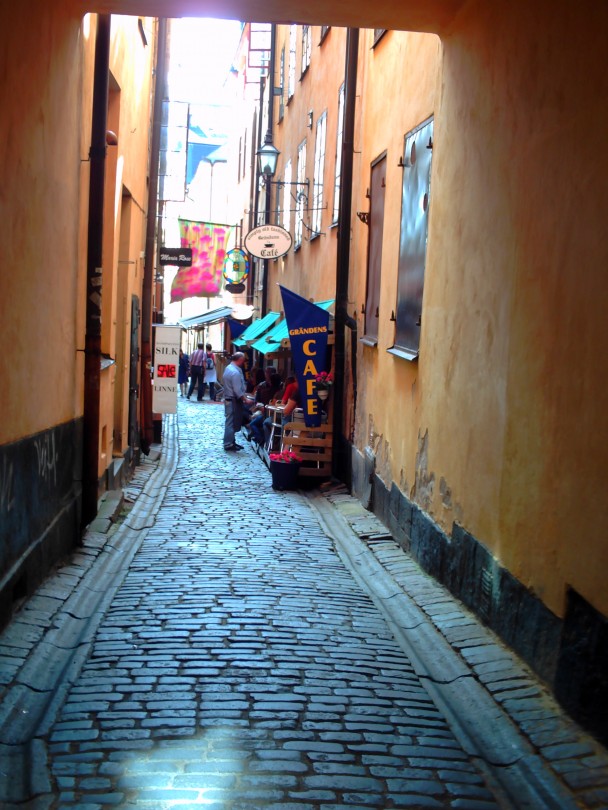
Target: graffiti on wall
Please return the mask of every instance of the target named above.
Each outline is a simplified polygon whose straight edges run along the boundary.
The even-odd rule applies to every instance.
[[[11,512],[14,506],[15,501],[14,492],[14,469],[12,461],[5,456],[0,463],[0,514],[7,514]]]

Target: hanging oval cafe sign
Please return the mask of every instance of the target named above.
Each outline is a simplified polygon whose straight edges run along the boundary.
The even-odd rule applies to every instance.
[[[286,254],[292,246],[292,237],[290,233],[280,226],[267,224],[256,227],[247,234],[244,241],[245,247],[251,255],[263,259],[269,259],[278,258]]]

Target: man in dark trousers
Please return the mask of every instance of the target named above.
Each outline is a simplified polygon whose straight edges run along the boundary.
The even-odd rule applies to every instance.
[[[241,352],[237,352],[232,356],[232,361],[224,371],[222,383],[224,387],[225,415],[224,447],[225,451],[237,451],[243,449],[243,446],[235,442],[235,433],[241,429],[243,416],[243,401],[245,393],[245,382],[242,369],[246,356]]]
[[[201,402],[204,392],[204,369],[205,355],[203,343],[198,343],[198,348],[192,354],[190,358],[190,365],[191,379],[187,397],[189,400],[194,389],[198,381],[197,401]]]

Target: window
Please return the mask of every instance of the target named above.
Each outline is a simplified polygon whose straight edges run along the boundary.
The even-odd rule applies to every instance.
[[[283,188],[283,228],[288,231],[290,230],[291,208],[291,194],[292,170],[291,159],[285,164],[284,179],[285,184]]]
[[[282,206],[283,200],[282,193],[282,188],[280,184],[271,187],[275,189],[275,201],[274,220],[274,224],[278,226],[282,226]]]
[[[386,153],[373,162],[371,169],[370,198],[370,206],[368,220],[369,233],[368,248],[367,285],[365,308],[365,321],[364,336],[361,340],[368,345],[377,345],[378,336],[380,290],[383,238],[386,174]]]
[[[312,46],[311,42],[312,38],[311,33],[311,25],[304,25],[302,28],[302,46],[301,69],[302,76],[307,70],[310,64]]]
[[[405,136],[402,199],[395,336],[395,345],[388,350],[393,354],[412,360],[418,356],[420,339],[423,291],[427,245],[433,134],[433,119],[431,118]]]
[[[306,172],[306,139],[298,146],[298,157],[297,164],[295,222],[294,247],[297,248],[301,245],[302,239],[305,194],[304,193],[304,184]]]
[[[242,174],[243,180],[246,176],[247,172],[247,130],[244,131],[243,138],[243,163]]]
[[[293,97],[295,90],[296,64],[296,47],[297,25],[291,25],[289,35],[289,64],[288,87],[288,101]]]
[[[326,137],[327,111],[326,111],[317,119],[316,133],[313,184],[312,207],[312,227],[313,235],[319,234],[321,230],[322,213],[324,190],[324,176]]]
[[[335,178],[334,189],[334,194],[332,222],[337,223],[339,212],[339,205],[341,178],[341,171],[343,144],[344,132],[343,133],[344,119],[345,91],[345,86],[343,82],[340,88],[339,92],[336,146]]]
[[[280,65],[279,69],[280,87],[281,92],[279,98],[278,121],[282,121],[284,116],[284,98],[285,66],[285,47],[283,46],[280,57]]]

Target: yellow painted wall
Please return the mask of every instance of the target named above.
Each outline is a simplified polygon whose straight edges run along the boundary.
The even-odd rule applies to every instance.
[[[3,352],[0,357],[0,378],[4,381],[1,395],[0,443],[11,442],[81,415],[82,404],[74,395],[74,382],[83,363],[76,353],[78,345],[78,226],[80,162],[80,82],[81,46],[80,19],[39,0],[24,7],[5,3],[0,14],[1,91],[0,108],[0,165],[3,171],[0,186],[0,216],[4,234],[1,259],[0,292]]]
[[[7,236],[4,244],[0,277],[3,343],[12,348],[0,357],[0,375],[9,382],[2,395],[1,443],[10,442],[83,415],[83,392],[89,157],[96,19],[94,15],[79,19],[41,2],[20,10],[3,9],[0,42],[2,56],[2,183],[0,189],[0,211]],[[137,18],[115,18],[112,22],[112,88],[121,83],[124,91],[111,93],[110,123],[123,130],[118,147],[109,147],[106,171],[107,190],[104,237],[103,351],[115,358],[118,309],[115,279],[118,262],[118,237],[123,184],[129,188],[135,202],[128,293],[141,293],[141,252],[144,246],[151,74],[155,32],[153,20],[142,20],[149,44],[144,46],[138,30]],[[103,447],[100,430],[100,476],[112,456],[115,366],[101,372],[101,424],[106,426],[106,443]],[[36,41],[36,48],[23,49],[24,41]]]
[[[608,13],[595,3],[571,8],[505,3],[469,3],[437,50],[439,72],[422,68],[432,64],[432,40],[390,32],[387,44],[396,60],[383,78],[384,96],[403,101],[380,109],[375,71],[381,52],[362,49],[361,89],[362,153],[354,165],[359,184],[353,210],[365,210],[370,161],[385,148],[389,154],[378,350],[361,347],[356,444],[375,448],[379,474],[388,487],[394,482],[448,532],[455,520],[491,550],[501,564],[542,599],[558,616],[564,613],[566,587],[571,586],[603,613],[608,613],[608,597],[603,574],[608,562],[606,476],[608,398],[601,368],[608,327],[605,315],[607,250],[602,230],[608,209],[606,139],[608,79],[602,47],[608,28]],[[435,112],[430,224],[419,361],[413,365],[385,353],[392,342],[390,312],[395,306],[400,177],[395,165],[406,132]],[[358,311],[364,298],[366,228],[353,218],[354,283]],[[408,63],[415,38],[419,43],[413,65]]]
[[[603,4],[543,4],[471,4],[445,45],[441,118],[436,132],[437,148],[429,246],[429,272],[423,321],[424,350],[430,357],[421,427],[429,426],[429,468],[444,476],[462,510],[461,523],[492,549],[501,562],[559,615],[563,615],[566,585],[571,585],[601,612],[608,613],[608,595],[603,574],[608,563],[606,477],[608,435],[604,415],[608,409],[603,352],[608,332],[605,310],[608,251],[603,234],[608,208],[606,140],[608,81],[604,52],[608,23],[608,9]],[[446,524],[452,517],[434,496],[432,512]],[[442,386],[442,398],[429,392]]]

